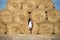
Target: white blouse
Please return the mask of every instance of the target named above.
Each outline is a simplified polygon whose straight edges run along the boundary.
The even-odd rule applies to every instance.
[[[29,21],[29,28],[32,28],[32,21]]]

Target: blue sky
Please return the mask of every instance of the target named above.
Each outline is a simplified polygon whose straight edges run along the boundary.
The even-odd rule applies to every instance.
[[[0,0],[0,10],[3,9],[7,8],[6,7],[6,4],[7,0]],[[54,2],[56,9],[60,11],[60,0],[51,0]]]
[[[6,8],[6,4],[7,0],[0,0],[0,10]]]
[[[60,12],[60,0],[51,0],[54,2],[56,9],[58,9]]]

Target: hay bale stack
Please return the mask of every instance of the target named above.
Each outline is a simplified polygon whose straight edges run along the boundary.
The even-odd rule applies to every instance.
[[[13,13],[12,14],[14,19],[14,23],[15,22],[22,24],[27,24],[28,23],[29,15],[26,11],[21,10]]]
[[[60,20],[60,12],[56,10],[54,10],[50,11],[48,14],[47,12],[48,20],[53,23],[54,23]]]
[[[42,23],[40,22],[46,21],[46,13],[44,11],[40,10],[34,10],[31,14],[31,18],[33,22],[38,23]]]
[[[11,35],[12,34],[18,34],[23,33],[23,29],[21,25],[17,23],[14,22],[14,23],[7,24],[7,34]]]
[[[23,27],[23,34],[30,34],[30,30],[29,29],[28,24],[24,24]]]
[[[12,16],[8,10],[4,10],[0,12],[0,21],[6,24],[13,22],[13,20]]]
[[[56,22],[54,24],[54,31],[55,35],[56,35],[60,36],[60,21]]]
[[[7,9],[11,12],[15,12],[15,10],[19,10],[21,7],[21,1],[19,0],[6,0],[8,1],[7,4]]]
[[[49,35],[53,33],[53,24],[49,22],[45,21],[47,22],[44,22],[40,24],[38,24],[39,32],[39,34],[49,34]]]
[[[16,35],[16,34],[49,34],[49,35],[52,34],[54,32],[56,35],[60,35],[60,33],[59,33],[59,25],[60,23],[57,22],[60,21],[60,12],[55,9],[55,7],[53,3],[52,0],[8,0],[8,2],[7,2],[7,7],[6,10],[4,10],[0,12],[0,22],[2,22],[5,23],[3,24],[4,25],[4,24],[7,24],[7,34],[15,34]],[[28,21],[29,21],[29,18],[32,20],[33,23],[32,23],[33,24],[32,26],[33,26],[31,31],[29,30],[30,28],[28,27]],[[3,30],[2,28],[1,29]],[[1,25],[2,25],[2,24]],[[54,24],[54,25],[53,24]],[[5,29],[4,29],[5,30]],[[4,32],[3,33],[4,33]]]
[[[41,0],[41,1],[38,6],[38,9],[43,10],[49,12],[54,9],[55,9],[53,2],[50,0],[42,0],[44,1]],[[48,2],[49,2],[49,3],[48,4]]]
[[[6,33],[7,25],[3,24],[5,23],[0,22],[0,35],[2,35]]]
[[[35,33],[35,35],[39,33],[38,31],[39,29],[37,24],[35,23],[33,23],[32,32],[33,36]]]
[[[26,0],[25,2],[24,0],[23,6],[23,10],[25,10],[29,12],[35,9],[36,9],[37,4],[35,0]]]

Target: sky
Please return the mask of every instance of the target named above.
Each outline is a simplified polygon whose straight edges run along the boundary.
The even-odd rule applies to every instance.
[[[0,10],[3,9],[7,8],[6,7],[6,4],[7,0],[0,0]]]
[[[56,9],[60,11],[60,0],[51,0],[54,2]]]
[[[7,8],[6,7],[6,4],[7,0],[0,0],[0,10],[3,9]],[[54,2],[55,6],[56,9],[60,11],[60,0],[51,0]]]

